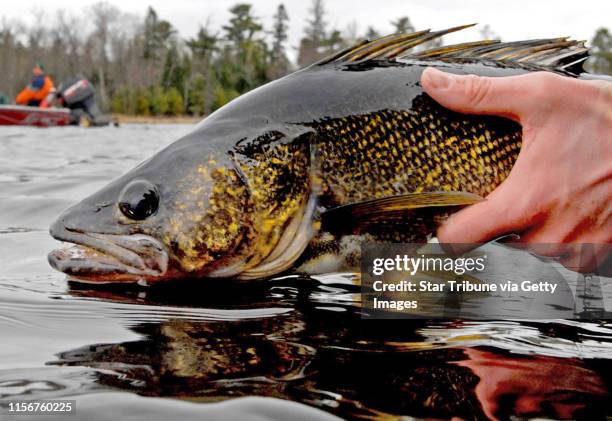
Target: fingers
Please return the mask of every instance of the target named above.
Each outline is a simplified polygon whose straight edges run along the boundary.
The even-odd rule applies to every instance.
[[[426,68],[422,75],[421,80],[424,90],[438,102],[448,108],[459,112],[475,114],[492,114],[508,117],[520,122],[523,117],[535,111],[542,112],[542,107],[554,99],[559,76],[544,72],[508,77],[483,77],[472,75],[458,75],[442,72],[433,68]]]
[[[599,274],[603,276],[610,276],[612,273],[612,256],[611,252],[612,248],[609,244],[577,244],[574,250],[560,259],[560,263],[567,268],[575,272]]]
[[[553,258],[567,268],[575,272],[584,273],[593,273],[609,277],[612,272],[612,248],[610,244],[584,243],[542,243],[532,242],[528,236],[524,239],[518,240],[523,242],[517,242],[509,243],[507,245],[523,250],[541,257],[546,257]]]
[[[569,234],[584,230],[583,223],[594,224],[597,219],[591,216],[585,219],[575,206],[568,206],[570,196],[575,201],[588,190],[590,194],[583,203],[587,208],[594,208],[592,203],[608,196],[596,192],[589,183],[559,192],[552,180],[561,179],[573,181],[575,171],[579,183],[581,174],[566,161],[573,156],[571,142],[583,132],[573,127],[591,127],[582,137],[586,139],[600,127],[609,127],[604,124],[591,129],[594,123],[609,120],[594,118],[608,108],[601,106],[601,98],[605,100],[608,93],[600,85],[543,72],[507,77],[485,77],[457,75],[442,72],[429,68],[424,71],[421,78],[423,89],[435,100],[449,109],[470,114],[489,114],[511,117],[523,126],[523,147],[515,164],[507,179],[490,194],[485,201],[466,208],[453,215],[438,230],[438,239],[444,248],[459,254],[474,246],[511,233],[521,234],[520,243],[541,256],[552,256],[571,269],[588,272],[601,267],[610,251],[598,246],[592,252],[584,252],[577,242],[577,238],[568,238]],[[566,219],[571,226],[566,230],[549,229]],[[585,163],[595,158],[592,153],[582,153]],[[567,101],[577,97],[578,101]],[[574,244],[563,244],[571,240]],[[581,240],[588,238],[581,234]]]
[[[492,239],[524,229],[529,225],[531,221],[521,220],[526,216],[517,202],[513,201],[516,196],[512,193],[515,189],[512,174],[500,186],[483,201],[467,207],[452,215],[448,219],[437,231],[439,243],[454,244],[462,243],[466,244],[485,243]]]

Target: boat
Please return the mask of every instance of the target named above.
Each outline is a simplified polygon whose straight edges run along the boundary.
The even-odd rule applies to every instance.
[[[58,89],[52,93],[48,102],[52,106],[47,108],[19,105],[0,105],[0,125],[20,125],[44,127],[74,125],[87,126],[105,126],[111,122],[110,118],[101,112],[95,101],[95,90],[89,81],[78,76],[69,79],[60,85]]]
[[[45,127],[56,126],[64,126],[71,124],[71,110],[67,108],[43,108],[31,106],[13,105],[0,105],[0,125],[19,125]]]

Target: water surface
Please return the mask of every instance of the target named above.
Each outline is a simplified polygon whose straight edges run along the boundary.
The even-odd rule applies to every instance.
[[[559,320],[463,322],[451,321],[363,320],[359,308],[359,291],[350,275],[334,274],[313,278],[287,277],[262,282],[236,284],[189,281],[155,287],[94,287],[70,282],[47,265],[46,252],[60,245],[47,234],[48,225],[65,207],[95,191],[188,130],[190,126],[128,125],[89,129],[71,127],[54,129],[0,128],[0,402],[21,399],[77,399],[77,420],[119,419],[131,414],[132,419],[165,420],[172,417],[218,419],[271,419],[382,418],[389,415],[443,419],[455,416],[465,419],[510,418],[603,419],[612,415],[609,398],[612,382],[612,323]]]

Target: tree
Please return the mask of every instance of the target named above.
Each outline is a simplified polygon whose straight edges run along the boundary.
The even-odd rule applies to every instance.
[[[416,31],[415,27],[407,16],[403,16],[390,23],[394,26],[395,33],[412,33]],[[442,38],[438,37],[439,38],[434,38],[413,47],[413,51],[423,51],[438,48],[442,46],[443,44]]]
[[[480,31],[480,34],[483,40],[499,40],[500,38],[492,29],[489,24],[485,24]]]
[[[190,114],[199,115],[204,114],[207,110],[207,105],[206,90],[207,90],[205,78],[201,74],[197,74],[189,81],[188,100],[187,110]]]
[[[52,29],[51,33],[54,38],[53,56],[60,58],[64,58],[67,60],[59,60],[57,64],[61,64],[61,73],[77,73],[79,70],[79,61],[80,57],[79,50],[82,41],[81,40],[78,24],[79,21],[76,16],[68,15],[64,10],[58,10],[56,14],[55,24]]]
[[[379,32],[372,26],[369,26],[365,35],[365,38],[369,40],[373,40],[378,38],[381,36]]]
[[[390,22],[394,27],[395,34],[396,33],[408,33],[415,32],[415,28],[412,24],[410,20],[407,16],[403,16],[394,21]]]
[[[164,65],[161,82],[162,86],[166,89],[174,87],[180,92],[184,91],[186,87],[186,83],[190,72],[190,60],[184,55],[179,54],[179,49],[177,43],[172,42],[166,54],[166,59]]]
[[[587,69],[593,73],[600,74],[612,75],[612,35],[608,28],[599,28],[591,41],[591,46],[590,50],[591,58],[587,61]]]
[[[94,60],[97,65],[97,70],[96,74],[100,96],[100,102],[103,109],[107,107],[107,79],[109,63],[107,53],[111,29],[111,25],[116,21],[120,14],[120,10],[106,2],[101,2],[94,4],[91,8],[95,30],[90,37],[91,44],[94,48]]]
[[[326,37],[326,31],[325,12],[323,0],[312,0],[312,5],[310,10],[311,18],[307,20],[307,25],[305,29],[305,36],[314,43],[322,43]]]
[[[134,114],[136,110],[135,109],[133,98],[133,91],[127,86],[122,86],[116,90],[113,96],[111,103],[111,111],[114,113],[130,114]]]
[[[238,92],[230,88],[223,88],[222,86],[218,86],[215,92],[215,101],[214,108],[216,109],[221,107],[235,98],[239,96]]]
[[[304,30],[304,37],[301,39],[298,56],[298,65],[304,66],[313,62],[325,56],[326,52],[321,48],[325,46],[327,35],[325,17],[325,12],[323,0],[313,0],[309,12],[311,16],[307,20],[307,24]]]
[[[185,111],[184,106],[184,102],[182,97],[180,93],[176,88],[173,87],[165,92],[165,100],[167,104],[167,109],[166,113],[169,115],[180,115]]]
[[[158,85],[151,87],[149,94],[149,99],[151,110],[154,115],[163,115],[167,113],[169,108],[168,99],[163,88]]]
[[[168,21],[163,20],[159,20],[158,15],[152,7],[148,7],[147,14],[144,23],[144,34],[143,57],[146,59],[159,59],[161,56],[161,52],[166,46],[166,44],[169,40],[176,32]]]
[[[289,19],[284,5],[280,3],[274,16],[274,22],[272,34],[273,35],[272,54],[273,61],[282,58],[286,58],[285,53],[285,44],[288,37],[287,32],[288,27],[287,22]]]
[[[199,114],[208,114],[211,110],[213,91],[213,76],[214,70],[212,66],[213,55],[219,51],[219,38],[217,34],[212,34],[208,28],[201,26],[196,37],[187,41],[187,45],[191,50],[193,58],[192,72],[202,72],[197,74],[189,81],[189,85],[187,97],[187,106],[190,113]]]
[[[256,33],[262,30],[262,26],[251,13],[251,5],[244,3],[242,4],[238,4],[230,8],[231,17],[228,25],[222,27],[226,34],[226,39],[235,45],[238,46],[245,41],[251,41]]]
[[[269,79],[275,79],[284,75],[289,71],[289,61],[286,55],[285,48],[285,44],[288,38],[287,33],[288,27],[287,23],[289,19],[284,5],[279,3],[274,19],[272,35],[273,39],[270,57],[270,64],[268,74]]]
[[[325,41],[325,45],[327,48],[326,54],[330,54],[340,49],[344,44],[344,40],[339,30],[333,30],[329,35]]]
[[[228,25],[223,26],[226,36],[226,44],[218,58],[215,66],[218,81],[224,86],[241,93],[248,91],[268,81],[266,74],[267,63],[266,59],[268,54],[263,40],[255,36],[264,29],[256,17],[251,14],[251,4],[237,4],[230,9],[231,17]]]
[[[135,108],[136,114],[141,115],[150,115],[151,111],[151,102],[148,93],[143,89],[138,89],[136,92],[136,101]]]
[[[205,60],[209,60],[213,53],[218,50],[218,38],[216,34],[213,34],[205,27],[200,26],[199,30],[195,38],[189,39],[186,44],[190,49],[194,58]]]
[[[157,14],[153,8],[149,5],[147,12],[144,23],[144,34],[143,57],[146,59],[150,59],[156,56],[157,51],[159,46],[157,41],[156,34],[156,30],[158,19]]]

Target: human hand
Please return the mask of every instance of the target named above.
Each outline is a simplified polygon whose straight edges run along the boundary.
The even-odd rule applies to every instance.
[[[559,258],[562,264],[571,269],[583,272],[590,272],[601,269],[609,255],[612,239],[612,83],[600,81],[583,81],[546,72],[540,72],[517,76],[497,78],[453,75],[429,68],[424,71],[421,79],[424,90],[444,107],[460,112],[474,114],[491,114],[510,118],[520,123],[523,129],[523,142],[519,156],[507,179],[481,202],[466,208],[453,215],[437,230],[440,243],[482,243],[509,233],[519,233],[521,243],[540,255]]]
[[[507,419],[513,415],[519,417],[532,417],[536,414],[544,418],[575,419],[579,414],[590,406],[605,399],[607,390],[601,378],[595,372],[585,367],[578,359],[534,355],[526,357],[522,356],[505,355],[476,348],[465,348],[464,353],[468,359],[454,363],[469,368],[480,379],[474,391],[487,418],[492,420]]]

